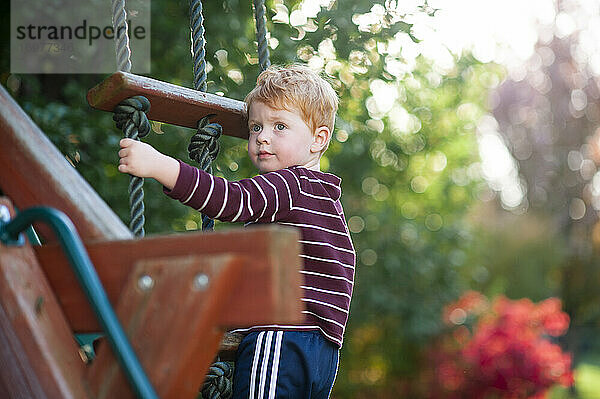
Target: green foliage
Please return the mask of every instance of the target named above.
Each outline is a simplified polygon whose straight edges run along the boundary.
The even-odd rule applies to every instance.
[[[301,1],[267,1],[272,61],[276,63],[304,62],[324,68],[340,96],[340,108],[333,141],[322,162],[322,168],[342,177],[344,206],[358,256],[356,287],[335,396],[350,398],[365,396],[383,384],[394,384],[414,374],[424,344],[441,329],[439,316],[442,306],[458,296],[464,286],[462,268],[466,268],[467,255],[475,239],[464,218],[481,188],[474,123],[485,111],[485,75],[502,75],[497,67],[480,65],[469,57],[457,60],[453,69],[441,71],[432,62],[420,56],[411,68],[399,52],[388,49],[388,45],[398,35],[416,41],[410,31],[412,26],[393,13],[384,12],[377,22],[363,26],[358,17],[382,6],[383,1],[334,2],[332,9],[323,9],[303,25],[290,25],[288,16],[299,7]],[[99,76],[12,76],[2,73],[2,83],[8,85],[24,109],[123,220],[128,222],[127,177],[117,172],[117,148],[121,133],[115,130],[110,115],[87,107],[85,93],[103,78]],[[208,91],[243,100],[259,73],[250,1],[227,0],[204,3],[208,61],[210,65]],[[180,85],[192,87],[192,64],[190,60],[187,1],[152,1],[152,77]],[[197,228],[201,216],[164,196],[157,182],[145,182],[147,233],[165,233]],[[255,174],[246,155],[246,142],[223,136],[221,153],[215,164],[217,174],[232,180]],[[188,161],[186,149],[193,130],[153,123],[153,131],[146,140],[164,152]],[[391,65],[404,65],[400,72]]]
[[[513,299],[527,297],[537,302],[561,292],[561,273],[566,257],[566,248],[559,235],[552,232],[549,221],[533,213],[519,216],[506,214],[500,221],[492,215],[497,212],[489,202],[486,206],[481,206],[470,215],[480,221],[474,228],[478,235],[478,245],[470,249],[466,263],[473,266],[462,270],[463,279],[474,289],[479,290],[492,297],[502,294]]]
[[[572,389],[565,388],[558,386],[552,390],[548,396],[551,399],[594,399],[598,397],[598,392],[600,392],[600,367],[597,360],[595,361],[586,361],[581,363],[574,371],[577,390],[574,393]]]
[[[401,110],[394,110],[378,121],[364,114],[365,124],[352,130],[343,148],[351,147],[335,155],[335,171],[347,177],[344,181],[344,197],[351,230],[357,224],[364,227],[354,238],[359,258],[358,279],[349,330],[346,340],[344,363],[337,392],[344,397],[352,397],[363,390],[377,392],[377,386],[388,386],[409,377],[420,360],[420,348],[441,329],[440,309],[463,289],[461,274],[474,239],[464,219],[466,211],[475,200],[480,179],[475,172],[478,158],[473,124],[484,110],[480,100],[485,91],[480,82],[481,75],[486,69],[466,59],[458,62],[454,71],[438,80],[432,77],[432,67],[421,61],[415,71],[397,84],[404,97],[401,105],[408,113],[419,117],[421,128],[416,132],[404,132],[396,127],[393,120]],[[354,95],[353,100],[368,103],[369,90],[365,88],[362,99]],[[351,115],[342,113],[342,117],[352,119]],[[354,121],[362,119],[354,114]]]

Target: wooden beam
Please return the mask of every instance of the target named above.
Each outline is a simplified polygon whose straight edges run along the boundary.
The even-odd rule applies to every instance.
[[[225,361],[235,361],[236,355],[237,350],[239,345],[243,339],[244,335],[239,333],[235,333],[227,332],[223,337],[220,344],[219,349],[219,356],[220,360]]]
[[[195,398],[218,348],[222,333],[218,331],[219,313],[223,311],[231,294],[239,285],[244,259],[238,256],[217,255],[187,256],[138,261],[125,286],[117,306],[117,313],[136,352],[140,354],[141,362],[160,398]],[[111,351],[105,345],[99,349],[97,358],[89,369],[90,385],[96,399],[134,397]],[[140,276],[153,280],[145,289],[138,288]]]
[[[301,289],[301,265],[298,230],[271,225],[244,229],[232,229],[221,232],[176,234],[167,236],[152,236],[142,239],[107,242],[86,242],[86,248],[112,303],[116,304],[135,263],[145,259],[167,258],[173,256],[230,254],[245,255],[247,261],[241,273],[242,284],[231,296],[225,310],[220,317],[219,325],[225,327],[246,326],[265,323],[293,323],[302,321]],[[60,248],[55,244],[35,248],[41,264],[54,291],[73,329],[79,332],[97,331],[99,326]]]
[[[89,398],[84,385],[85,365],[78,354],[78,348],[71,331],[56,299],[49,286],[30,246],[7,246],[0,243],[0,380],[7,392],[8,398]],[[0,203],[9,207],[14,215],[10,201],[3,198]]]
[[[0,303],[0,397],[10,399],[17,398],[21,399],[30,398],[47,398],[41,385],[40,380],[34,371],[32,363],[28,357],[9,316],[9,309],[4,309],[5,304]]]
[[[245,120],[245,104],[241,101],[236,100],[175,85],[146,77],[124,72],[116,72],[99,84],[88,91],[87,98],[90,105],[95,108],[112,112],[116,105],[124,99],[137,95],[145,96],[152,103],[148,115],[149,119],[195,129],[199,120],[203,117],[210,114],[217,114],[212,120],[221,124],[223,128],[223,134],[246,139],[248,138],[248,129]]]
[[[18,208],[23,209],[39,205],[51,206],[64,212],[72,219],[82,237],[86,239],[127,239],[133,237],[128,229],[95,191],[72,166],[37,126],[12,98],[4,88],[0,85],[0,134],[2,138],[0,146],[0,187],[5,195],[9,196]],[[49,241],[56,241],[55,236],[43,227],[40,233]]]

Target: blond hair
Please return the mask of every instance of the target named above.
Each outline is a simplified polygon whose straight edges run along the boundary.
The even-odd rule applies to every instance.
[[[305,66],[297,64],[293,64],[284,67],[278,66],[271,66],[258,75],[256,87],[246,96],[245,101],[249,110],[252,104],[257,101],[276,109],[297,110],[309,128],[314,132],[318,127],[327,126],[332,133],[338,106],[338,96],[329,83],[317,73]]]

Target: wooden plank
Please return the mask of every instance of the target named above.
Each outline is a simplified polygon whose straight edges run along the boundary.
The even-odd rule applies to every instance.
[[[117,307],[117,314],[140,359],[159,396],[163,398],[195,398],[209,366],[217,351],[221,334],[217,328],[220,313],[226,305],[227,300],[240,281],[241,271],[245,263],[243,257],[222,255],[210,256],[187,256],[138,261],[125,285]],[[113,355],[106,344],[99,352],[89,371],[90,385],[97,399],[134,397]],[[143,291],[139,286],[140,276],[151,279],[152,283]]]
[[[219,346],[219,356],[220,360],[225,361],[235,361],[237,349],[242,340],[245,335],[238,333],[226,333],[223,337]]]
[[[221,316],[220,325],[225,327],[246,326],[261,323],[290,323],[302,321],[300,300],[301,294],[301,265],[298,230],[279,226],[271,225],[244,229],[233,229],[221,232],[205,233],[198,232],[163,236],[152,236],[142,239],[106,242],[86,242],[86,248],[112,303],[116,303],[135,262],[146,259],[191,255],[239,254],[247,256],[248,260],[242,271],[243,284],[231,297],[225,312]],[[34,248],[51,285],[73,329],[82,332],[98,330],[98,325],[60,248],[56,244]]]
[[[2,138],[0,146],[0,187],[5,195],[9,196],[18,208],[23,209],[42,204],[59,209],[67,214],[73,221],[82,237],[89,239],[127,239],[133,237],[128,229],[86,181],[79,174],[29,117],[10,96],[4,88],[0,85],[0,134]],[[57,240],[47,228],[42,228],[40,232],[48,242]]]
[[[146,77],[124,72],[116,72],[99,84],[88,91],[87,98],[89,103],[92,107],[106,111],[112,112],[116,105],[124,99],[137,95],[145,96],[151,102],[151,108],[147,115],[152,120],[196,129],[198,121],[203,117],[210,114],[217,114],[212,120],[222,125],[224,134],[231,136],[247,139],[249,134],[245,118],[245,106],[244,102],[175,85]]]
[[[60,398],[88,398],[83,382],[85,365],[78,355],[78,347],[58,303],[49,286],[30,246],[5,246],[0,243],[0,327],[3,344],[0,350],[0,364],[11,364],[0,368],[0,375],[11,397]],[[3,198],[0,204],[8,206],[13,211],[9,201]]]
[[[3,304],[0,302],[0,397],[14,399],[43,398],[47,397],[44,392],[38,377],[34,373],[32,364],[26,354],[22,344],[15,330],[12,325],[11,320]]]

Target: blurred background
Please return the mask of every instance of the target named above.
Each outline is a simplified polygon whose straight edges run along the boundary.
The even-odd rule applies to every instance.
[[[322,162],[322,168],[343,178],[343,204],[358,255],[356,286],[333,398],[600,398],[600,267],[599,262],[600,158],[600,0],[457,0],[341,1],[319,0],[266,0],[271,60],[275,63],[303,62],[327,75],[341,98],[333,141]],[[99,75],[15,75],[10,73],[10,1],[1,1],[0,82],[124,221],[128,222],[127,177],[117,173],[117,148],[121,133],[114,126],[110,114],[90,109],[85,99],[86,91],[106,77]],[[204,3],[209,78],[208,91],[241,100],[252,87],[259,72],[251,1],[223,0]],[[188,1],[152,0],[150,77],[192,88]],[[155,181],[146,181],[146,229],[149,234],[199,229],[200,215],[166,198]],[[255,174],[246,154],[246,142],[223,136],[215,173],[232,180]],[[147,140],[162,151],[186,160],[191,130],[155,123]]]

